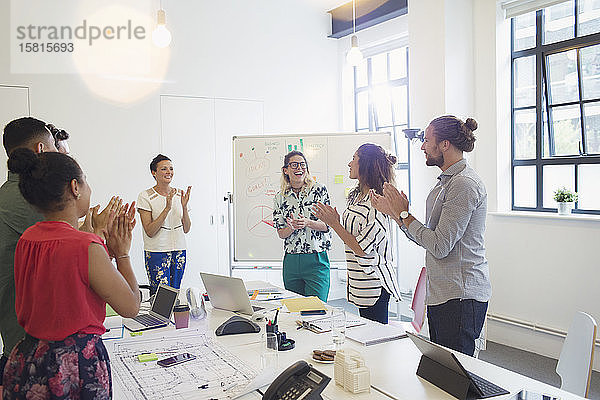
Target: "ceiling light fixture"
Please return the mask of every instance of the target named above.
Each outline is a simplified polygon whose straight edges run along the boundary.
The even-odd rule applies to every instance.
[[[162,0],[160,3],[160,8],[157,12],[157,25],[152,34],[152,39],[154,43],[157,47],[163,48],[169,46],[172,40],[172,36],[170,32],[166,27],[166,16],[165,12],[162,8]]]
[[[358,46],[358,39],[356,35],[356,3],[355,5],[356,0],[352,0],[353,10],[353,34],[351,38],[351,48],[348,52],[346,58],[347,62],[352,66],[358,66],[363,59],[363,55]]]

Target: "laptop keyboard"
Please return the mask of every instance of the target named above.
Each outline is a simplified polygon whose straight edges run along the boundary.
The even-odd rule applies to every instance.
[[[502,394],[508,394],[509,392],[502,388],[471,372],[467,371],[468,374],[474,384],[479,388],[483,395],[479,398],[484,398],[501,395]]]
[[[164,324],[164,321],[163,321],[148,314],[142,314],[135,317],[134,320],[146,326],[151,326],[155,325]]]

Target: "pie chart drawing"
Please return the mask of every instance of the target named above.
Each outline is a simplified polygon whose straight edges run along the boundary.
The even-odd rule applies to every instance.
[[[267,237],[272,236],[274,232],[273,211],[271,207],[264,205],[259,205],[254,207],[249,211],[247,219],[247,223],[248,231],[252,234],[256,236],[263,237]]]

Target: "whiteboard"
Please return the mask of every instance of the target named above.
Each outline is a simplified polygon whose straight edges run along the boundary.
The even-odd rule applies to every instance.
[[[267,262],[282,261],[284,241],[278,237],[273,221],[273,199],[280,189],[281,169],[284,157],[289,151],[296,150],[302,151],[307,158],[310,175],[317,181],[326,185],[332,203],[341,215],[346,205],[346,198],[349,191],[356,186],[357,180],[350,180],[348,164],[357,148],[364,143],[377,143],[389,152],[392,147],[392,137],[390,133],[348,133],[328,134],[239,136],[233,137],[233,178],[234,182],[233,207],[234,261]],[[332,249],[329,253],[330,261],[345,261],[344,244],[333,232]]]

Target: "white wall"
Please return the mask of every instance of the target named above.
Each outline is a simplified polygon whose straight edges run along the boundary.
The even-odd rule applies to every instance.
[[[129,201],[135,199],[140,191],[155,184],[148,170],[149,161],[160,151],[160,94],[189,95],[224,98],[260,100],[264,102],[264,130],[272,133],[325,131],[332,132],[339,128],[337,42],[326,37],[330,32],[329,17],[319,2],[265,0],[259,3],[240,0],[164,2],[168,24],[173,36],[169,62],[164,81],[132,81],[89,76],[67,75],[33,75],[11,74],[9,64],[9,0],[1,0],[0,5],[0,22],[5,28],[0,35],[0,84],[30,86],[31,110],[33,115],[65,129],[71,134],[71,150],[83,167],[93,190],[92,202],[105,204],[112,194],[119,194]],[[141,231],[138,223],[131,252],[137,277],[141,283],[146,280],[142,256]],[[138,89],[150,91],[147,96],[133,103],[123,103],[116,98],[116,94]],[[175,159],[175,185],[186,185],[186,176],[203,172],[178,170]],[[102,89],[109,98],[97,96],[87,88],[90,83]],[[202,137],[189,136],[190,148],[202,145]],[[196,187],[191,195],[202,196],[202,187]]]

